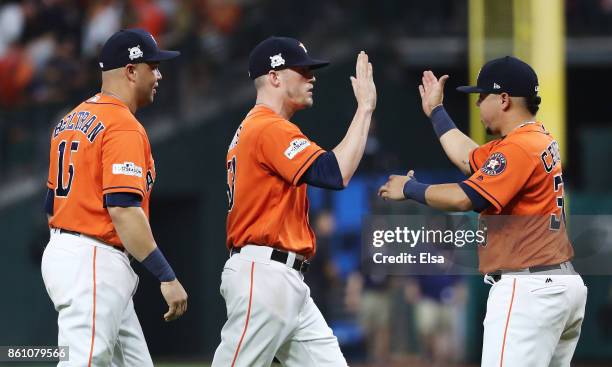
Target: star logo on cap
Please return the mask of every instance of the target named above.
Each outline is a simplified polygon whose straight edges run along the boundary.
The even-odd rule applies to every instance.
[[[501,89],[500,85],[496,83],[493,83],[493,89]]]
[[[141,49],[140,50],[140,45],[137,45],[137,46],[129,48],[128,47],[129,55],[129,59],[132,60],[140,58],[144,56],[144,55]]]
[[[280,52],[279,54],[271,56],[270,59],[270,66],[273,68],[277,68],[275,67],[281,66],[285,64],[285,61]]]

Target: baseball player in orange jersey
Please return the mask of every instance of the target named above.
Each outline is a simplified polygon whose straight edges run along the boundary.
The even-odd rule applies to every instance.
[[[310,57],[305,46],[297,40],[283,37],[270,37],[256,46],[249,57],[249,73],[257,90],[257,101],[237,130],[229,146],[226,163],[229,206],[227,222],[227,246],[230,253],[221,277],[221,293],[226,302],[228,319],[221,332],[221,342],[215,353],[212,367],[269,367],[275,356],[285,367],[347,366],[335,337],[310,296],[310,291],[302,275],[315,252],[315,237],[308,220],[307,184],[338,190],[347,186],[363,154],[371,118],[376,102],[376,90],[368,57],[363,51],[357,56],[356,76],[350,78],[358,106],[344,139],[331,151],[327,152],[309,139],[289,120],[296,111],[312,106],[315,77],[312,70],[327,65],[327,61],[316,60]]]
[[[431,71],[425,71],[419,88],[424,112],[431,119],[435,131],[449,159],[470,178],[458,184],[426,185],[415,180],[411,170],[407,176],[391,176],[388,182],[379,189],[379,195],[387,199],[400,200],[411,199],[435,208],[448,211],[478,210],[487,229],[487,239],[479,248],[480,271],[485,274],[485,282],[491,285],[484,324],[482,366],[518,366],[522,367],[569,366],[579,337],[585,309],[587,289],[570,262],[574,252],[566,234],[562,170],[558,144],[535,117],[540,103],[536,73],[529,65],[516,58],[507,56],[487,62],[480,71],[476,86],[458,87],[458,91],[481,94],[477,102],[481,119],[488,132],[502,137],[480,146],[457,129],[443,107],[443,90],[447,75],[437,79]]]
[[[152,102],[161,76],[158,67],[159,62],[178,56],[179,52],[159,50],[153,37],[145,30],[131,29],[117,32],[106,42],[101,51],[102,87],[100,93],[83,102],[62,119],[52,132],[46,208],[52,233],[42,259],[41,270],[46,289],[58,313],[58,345],[69,346],[69,362],[59,362],[59,366],[153,366],[144,336],[135,312],[132,297],[137,288],[138,278],[130,266],[129,253],[161,280],[161,292],[169,307],[164,317],[167,322],[181,316],[187,308],[187,294],[154,241],[148,221],[150,196],[156,173],[146,131],[133,115],[137,109]]]

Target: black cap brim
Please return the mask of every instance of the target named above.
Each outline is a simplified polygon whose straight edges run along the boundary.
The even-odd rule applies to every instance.
[[[146,62],[159,62],[169,60],[179,56],[181,52],[177,51],[159,50],[157,54],[151,57],[146,59]]]
[[[476,86],[459,86],[461,87],[457,87],[456,90],[465,93],[488,93],[485,90]]]
[[[299,63],[288,66],[289,67],[308,67],[312,70],[324,67],[329,65],[330,63],[331,62],[324,60],[310,59]]]

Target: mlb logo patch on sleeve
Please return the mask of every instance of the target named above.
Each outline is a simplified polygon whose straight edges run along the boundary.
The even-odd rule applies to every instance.
[[[295,139],[290,142],[289,147],[285,150],[284,155],[290,160],[291,160],[299,153],[304,150],[309,146],[310,146],[310,143],[307,139],[303,138],[298,138],[300,139]]]
[[[137,166],[132,162],[125,162],[123,163],[117,163],[112,165],[112,173],[116,175],[122,175],[133,176],[143,178],[143,172],[142,167]]]
[[[505,156],[499,152],[495,152],[488,158],[481,169],[484,174],[491,176],[495,176],[500,174],[506,169],[507,163]]]

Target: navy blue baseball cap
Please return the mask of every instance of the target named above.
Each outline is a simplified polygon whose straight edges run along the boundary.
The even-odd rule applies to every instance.
[[[277,37],[273,36],[268,38],[257,45],[250,54],[249,59],[249,75],[251,79],[255,79],[260,76],[267,74],[271,70],[279,70],[291,67],[308,67],[311,69],[315,69],[330,65],[329,61],[314,59],[309,56],[306,48],[302,43],[295,39],[286,37]]]
[[[496,94],[507,93],[511,96],[522,97],[531,97],[537,95],[538,91],[538,79],[536,74],[531,66],[517,58],[510,56],[494,59],[486,63],[481,69],[477,78],[477,86],[460,86],[456,90],[466,93],[479,93]]]
[[[125,29],[117,32],[108,39],[102,48],[99,59],[99,64],[102,70],[105,71],[122,67],[128,64],[155,62],[159,62],[175,58],[181,54],[177,51],[172,51],[160,50],[153,36],[148,32],[142,29]]]

